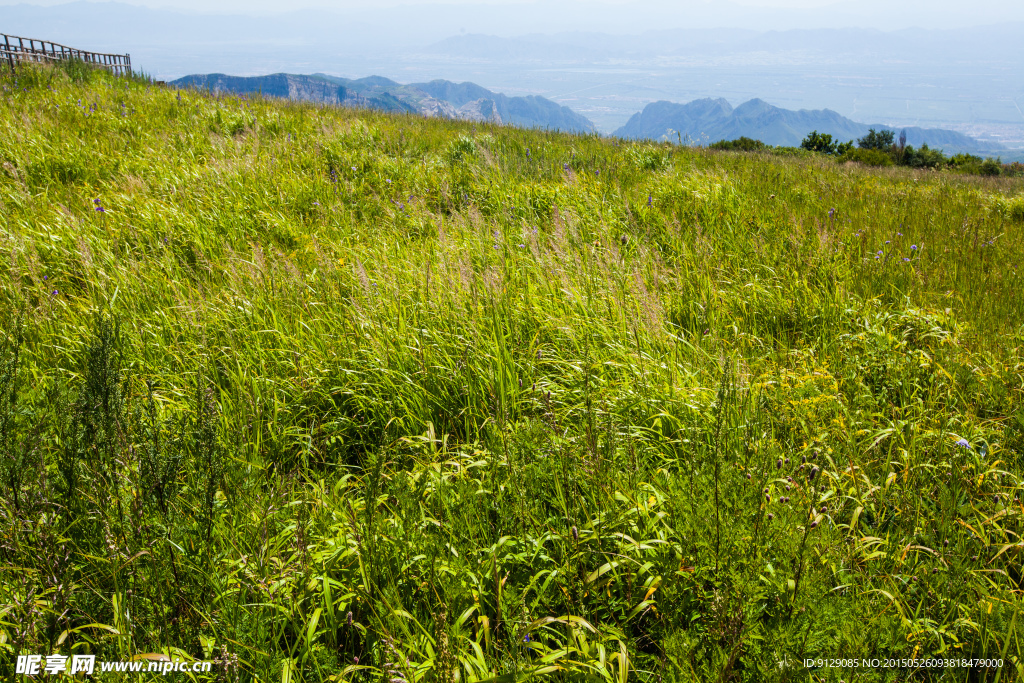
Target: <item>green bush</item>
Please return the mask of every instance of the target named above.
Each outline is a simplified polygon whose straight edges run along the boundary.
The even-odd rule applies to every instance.
[[[890,154],[880,149],[870,148],[850,148],[841,156],[836,159],[840,162],[851,161],[871,166],[883,167],[888,166],[892,166],[894,162]]]
[[[837,154],[837,142],[834,142],[831,134],[819,134],[816,130],[808,134],[801,143],[801,148],[810,151],[831,155]]]
[[[747,152],[771,149],[771,147],[759,140],[752,139],[747,137],[742,137],[732,140],[723,140],[710,144],[708,148],[726,151],[743,151]]]

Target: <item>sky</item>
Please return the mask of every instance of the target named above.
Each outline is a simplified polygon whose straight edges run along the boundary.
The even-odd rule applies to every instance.
[[[385,6],[438,4],[483,6],[498,5],[535,4],[534,0],[411,0],[290,0],[286,3],[275,0],[119,0],[125,3],[153,8],[171,9],[189,12],[255,14],[277,13],[299,9],[313,9],[343,11],[362,10]],[[984,16],[997,16],[1001,13],[1015,17],[1021,14],[1021,0],[888,0],[883,3],[869,0],[861,3],[874,12],[880,10],[891,12],[919,11],[923,14],[947,14],[955,16],[967,16],[969,12]],[[833,0],[732,0],[735,5],[772,9],[819,9],[831,7],[848,8],[857,4],[855,0],[840,2]],[[685,13],[687,7],[707,7],[715,3],[703,0],[677,0],[670,2],[643,0],[584,0],[583,4],[607,7],[629,8],[657,4],[672,9],[676,13]],[[19,4],[50,6],[62,4],[68,0],[0,0],[0,6]]]

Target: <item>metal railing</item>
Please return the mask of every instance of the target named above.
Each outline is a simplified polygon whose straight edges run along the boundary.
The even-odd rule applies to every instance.
[[[129,54],[122,55],[90,52],[43,40],[27,38],[0,33],[0,63],[6,62],[13,72],[17,64],[28,62],[51,62],[75,59],[98,67],[105,68],[117,75],[128,75],[132,73]]]

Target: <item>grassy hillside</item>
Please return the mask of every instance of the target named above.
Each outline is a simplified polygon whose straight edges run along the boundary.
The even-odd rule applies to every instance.
[[[892,680],[893,670],[805,669],[804,658],[1004,657],[1003,669],[976,669],[971,680],[1016,680],[1024,670],[1019,609],[1024,422],[1022,258],[1024,251],[1024,181],[841,166],[821,157],[713,152],[252,99],[214,98],[69,69],[4,75],[0,95],[0,589],[0,676],[12,671],[16,654],[93,653],[108,661],[155,652],[218,660],[217,681],[509,681],[532,674],[557,680],[722,681]],[[913,669],[913,680],[938,679],[942,670]]]

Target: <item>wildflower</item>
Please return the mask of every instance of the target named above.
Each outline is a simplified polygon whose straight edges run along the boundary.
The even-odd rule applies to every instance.
[[[885,244],[889,244],[890,242],[890,240],[886,240],[885,243]]]
[[[652,206],[652,196],[653,195],[649,194],[647,205],[648,207]]]
[[[529,633],[528,633],[524,635],[523,642],[527,643],[531,642],[531,637]]]
[[[909,258],[905,257],[901,260],[908,263],[910,260]]]
[[[346,615],[346,622],[347,626],[352,626],[353,622],[353,615],[351,611],[348,611]]]
[[[357,664],[356,665],[359,663],[359,659],[358,656],[354,656],[353,659],[353,664]]]
[[[810,473],[810,477],[809,475],[810,480],[814,480],[819,472],[819,467],[815,466],[811,469]]]
[[[99,205],[100,203],[100,199],[98,198],[94,198],[93,201],[94,204]]]
[[[570,170],[569,164],[568,163],[564,163],[566,164],[563,164],[563,170],[567,172]]]
[[[356,171],[358,169],[354,166],[352,166],[351,169],[352,171]]]
[[[95,208],[95,211],[104,213],[107,211],[101,206],[99,206]]]
[[[313,202],[312,205],[315,206],[320,206],[320,203],[318,202]]]
[[[571,530],[574,541],[574,542],[578,542],[579,538],[579,535],[578,530],[576,526],[572,526]]]
[[[769,513],[768,516],[768,520],[770,521],[774,519],[774,515],[773,513]]]
[[[917,250],[917,248],[918,248],[916,244],[910,246],[912,250]]]
[[[53,294],[54,296],[58,294],[58,290],[56,289],[55,288],[52,292],[52,296]]]
[[[520,248],[525,248],[525,244],[521,243],[520,242],[517,246]]]
[[[966,439],[962,438],[955,443],[956,446],[970,450],[971,450],[970,443]]]
[[[386,179],[386,183],[389,184],[391,184],[391,179]]]

